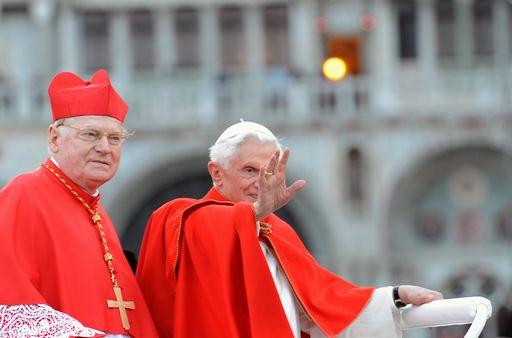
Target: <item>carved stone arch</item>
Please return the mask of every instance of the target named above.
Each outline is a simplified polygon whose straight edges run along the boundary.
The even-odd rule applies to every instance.
[[[416,156],[412,157],[408,164],[403,166],[401,172],[396,175],[394,180],[390,185],[385,224],[382,224],[389,235],[383,239],[386,241],[385,247],[392,248],[393,244],[392,227],[396,222],[396,217],[400,215],[400,210],[410,210],[411,204],[420,192],[415,190],[421,184],[428,184],[428,180],[434,178],[444,170],[443,163],[454,163],[458,161],[474,161],[489,166],[495,167],[497,171],[502,172],[504,177],[508,177],[512,181],[512,149],[506,147],[501,145],[483,141],[477,142],[450,144],[429,148],[421,152]]]
[[[396,176],[390,196],[385,227],[387,235],[386,242],[387,253],[390,263],[390,271],[397,283],[409,282],[440,290],[448,297],[483,295],[499,306],[511,288],[508,282],[512,275],[512,269],[508,268],[512,257],[508,249],[509,243],[494,232],[497,225],[491,217],[498,210],[497,205],[507,205],[510,200],[508,191],[512,191],[512,153],[507,146],[481,140],[480,142],[464,142],[431,148],[414,158],[403,169],[402,173]],[[485,224],[487,233],[481,241],[465,243],[455,236],[457,223],[453,221],[460,210],[472,205],[472,195],[467,193],[460,201],[450,196],[451,200],[445,197],[453,193],[451,183],[459,168],[472,167],[478,169],[489,180],[485,193],[486,199],[475,207],[488,220]],[[412,235],[415,227],[414,213],[423,206],[427,192],[435,191],[439,185],[446,188],[441,196],[440,201],[449,203],[442,206],[448,213],[446,228],[453,235],[444,238],[442,243],[429,243]],[[492,319],[486,330],[485,336],[495,336],[495,323]],[[464,203],[461,209],[452,207],[457,203]]]

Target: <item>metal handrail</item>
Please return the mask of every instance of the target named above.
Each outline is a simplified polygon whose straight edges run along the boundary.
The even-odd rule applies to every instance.
[[[436,301],[418,306],[409,306],[403,309],[396,318],[398,327],[403,330],[422,328],[459,325],[472,324],[464,337],[467,338],[478,338],[484,327],[487,320],[492,316],[492,306],[490,301],[483,297],[464,297],[462,298],[445,299]]]
[[[490,316],[488,307],[487,306],[483,304],[479,304],[477,308],[474,320],[464,338],[478,338],[480,334],[485,326],[487,320]]]

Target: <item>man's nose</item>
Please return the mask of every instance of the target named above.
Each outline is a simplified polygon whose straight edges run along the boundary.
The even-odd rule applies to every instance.
[[[106,135],[102,135],[97,142],[95,146],[95,149],[98,151],[106,153],[110,152],[112,148],[108,140],[108,136]]]

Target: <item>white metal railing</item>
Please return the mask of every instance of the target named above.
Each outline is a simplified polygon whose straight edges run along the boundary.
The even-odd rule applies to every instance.
[[[463,338],[478,338],[484,327],[487,320],[492,316],[492,306],[490,301],[483,297],[465,297],[458,298],[439,300],[419,306],[410,306],[402,310],[397,319],[398,327],[403,330],[422,328],[471,324],[469,329]]]
[[[244,77],[205,80],[200,78],[171,78],[137,81],[125,86],[122,94],[127,100],[130,106],[129,124],[151,128],[160,127],[171,128],[187,126],[192,124],[210,126],[211,121],[230,121],[242,117],[266,121],[317,121],[339,119],[370,114],[375,115],[385,112],[415,114],[424,113],[450,113],[502,111],[512,92],[512,88],[504,88],[499,76],[490,71],[440,73],[435,79],[426,79],[414,74],[403,74],[387,82],[363,76],[348,78],[336,83],[327,81],[321,77],[296,77],[288,76],[276,82]],[[46,83],[36,83],[26,86],[5,81],[0,84],[0,123],[49,122]],[[380,100],[383,90],[391,100]]]

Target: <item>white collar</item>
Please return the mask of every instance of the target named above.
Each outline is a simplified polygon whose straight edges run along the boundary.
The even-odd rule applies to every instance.
[[[60,167],[57,161],[52,157],[50,157],[50,159],[59,169]],[[90,194],[94,197],[98,196],[99,194],[99,189],[98,189],[92,194]],[[81,190],[83,190],[88,193],[88,192],[83,189]]]

